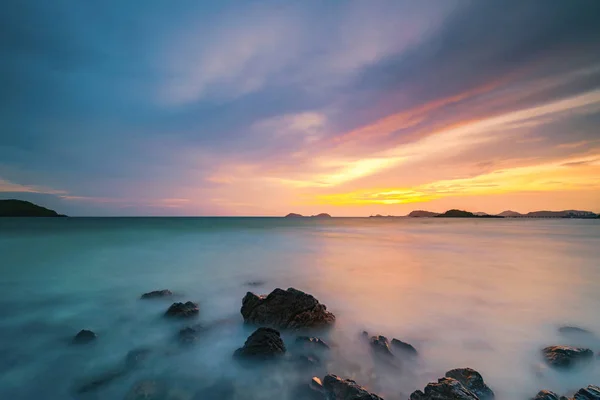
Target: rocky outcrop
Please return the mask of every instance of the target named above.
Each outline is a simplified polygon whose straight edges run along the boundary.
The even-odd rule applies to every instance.
[[[416,356],[418,353],[416,349],[410,344],[402,341],[395,338],[393,338],[391,342],[391,347],[396,350],[398,350],[408,355],[411,355]]]
[[[494,393],[485,383],[481,375],[476,371],[470,368],[458,368],[446,372],[445,377],[454,379],[458,381],[468,390],[477,396],[481,400],[489,400],[494,399]]]
[[[74,344],[84,344],[89,343],[97,339],[97,336],[93,331],[84,329],[79,332],[73,337],[72,342]]]
[[[300,336],[296,338],[296,344],[300,345],[306,348],[320,349],[324,350],[326,349],[330,349],[330,347],[326,342],[321,339],[316,337]]]
[[[253,293],[248,292],[242,301],[241,313],[246,323],[283,329],[321,328],[328,326],[334,323],[335,317],[327,308],[311,295],[296,289],[292,288],[285,290],[277,288],[267,296],[263,295],[259,296]]]
[[[0,200],[0,217],[64,217],[64,215],[60,215],[55,211],[35,204],[28,201],[12,199],[5,200]]]
[[[270,328],[261,327],[249,336],[243,347],[235,351],[234,358],[255,359],[271,359],[283,355],[286,351],[286,347],[277,330]]]
[[[566,346],[550,346],[542,349],[542,354],[546,362],[551,366],[555,368],[571,368],[584,361],[589,360],[593,357],[593,352],[589,349]]]
[[[424,391],[417,390],[410,395],[410,400],[480,400],[477,396],[464,387],[460,382],[454,379],[445,377],[440,379],[435,383],[430,383],[425,387]]]
[[[327,394],[327,398],[331,400],[384,400],[376,394],[371,393],[367,390],[359,385],[354,381],[350,379],[343,379],[333,374],[329,374],[324,378],[322,383],[323,391]],[[313,378],[314,385],[318,384]]]
[[[567,398],[560,396],[560,397],[556,394],[553,392],[546,390],[542,390],[531,400],[568,400]]]
[[[165,313],[165,316],[172,317],[189,318],[198,315],[199,311],[198,304],[189,301],[185,303],[177,302],[179,303],[173,303]]]
[[[600,386],[590,385],[586,388],[581,389],[574,395],[573,400],[600,400]]]
[[[151,299],[172,296],[173,293],[169,290],[165,289],[161,290],[158,290],[145,293],[141,296],[141,299]]]
[[[378,335],[380,336],[375,336],[371,337],[369,341],[371,348],[376,355],[388,357],[392,357],[394,356],[391,351],[388,339],[384,336]]]

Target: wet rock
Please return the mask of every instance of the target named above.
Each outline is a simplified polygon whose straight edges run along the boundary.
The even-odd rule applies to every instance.
[[[470,368],[458,368],[446,372],[445,377],[454,379],[458,381],[468,390],[477,396],[481,400],[489,400],[494,399],[494,393],[485,383],[481,375],[476,371]]]
[[[95,340],[96,340],[97,336],[93,331],[84,329],[77,333],[72,340],[73,345],[74,344],[84,344],[89,343]]]
[[[202,389],[195,393],[193,400],[226,400],[233,399],[235,394],[235,388],[233,384],[230,380],[224,379],[220,379],[212,385]]]
[[[329,400],[384,400],[376,394],[371,393],[351,379],[343,379],[333,374],[329,374],[323,379],[323,383],[322,385],[327,395]]]
[[[330,349],[330,347],[326,342],[321,339],[317,337],[299,336],[296,339],[296,344],[303,345],[301,346],[308,347],[318,349]]]
[[[586,388],[581,389],[574,395],[573,400],[600,400],[600,386],[590,385]]]
[[[568,400],[568,399],[562,396],[559,397],[558,395],[553,392],[545,390],[541,390],[532,400]]]
[[[141,299],[151,299],[167,297],[172,296],[173,294],[170,290],[164,289],[162,290],[158,290],[145,293],[141,296]]]
[[[445,378],[438,379],[438,383],[430,383],[425,387],[424,391],[417,390],[410,395],[410,400],[479,400],[477,396],[464,387],[460,382],[452,378]]]
[[[125,358],[125,365],[127,369],[132,369],[137,368],[145,361],[146,361],[152,352],[152,350],[147,348],[141,348],[139,349],[135,349],[128,352]]]
[[[550,346],[543,349],[542,353],[545,360],[549,365],[555,368],[570,368],[584,361],[589,360],[593,357],[593,352],[589,349],[566,346]]]
[[[326,400],[327,398],[321,380],[314,376],[309,384],[301,384],[296,387],[292,392],[292,399],[297,400]]]
[[[281,329],[291,329],[314,328],[324,327],[332,325],[335,321],[335,317],[331,312],[327,311],[326,306],[322,304],[310,294],[291,288],[284,290],[277,288],[267,296],[258,296],[250,292],[248,292],[242,301],[241,313],[245,322],[257,325],[268,326]]]
[[[274,329],[262,327],[258,329],[248,337],[243,347],[236,350],[233,357],[239,358],[260,359],[272,359],[284,354],[287,351],[284,343],[280,336],[280,333]]]
[[[173,303],[165,313],[166,316],[173,317],[187,318],[192,317],[198,315],[199,311],[198,304],[189,301],[185,303],[179,302]]]
[[[374,336],[370,338],[370,344],[372,349],[375,354],[387,357],[395,357],[391,351],[388,339],[384,336],[378,335],[380,336]]]
[[[144,380],[134,384],[126,395],[124,400],[162,400],[166,397],[167,391],[166,386],[161,382],[153,380]]]
[[[391,342],[391,347],[395,349],[399,350],[405,353],[405,354],[412,355],[414,356],[418,354],[417,350],[410,344],[402,341],[395,338],[393,338]]]
[[[179,341],[183,344],[191,344],[195,342],[199,339],[204,328],[198,325],[199,326],[187,327],[184,328],[179,331],[178,336]]]

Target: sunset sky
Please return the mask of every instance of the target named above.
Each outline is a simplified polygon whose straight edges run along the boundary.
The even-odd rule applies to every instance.
[[[442,211],[452,208],[486,212],[579,209],[600,212],[600,1],[592,0],[256,1],[138,1],[25,0],[2,3],[0,22],[0,198],[27,199],[70,215],[273,215],[327,212],[335,216],[402,215],[416,209]]]

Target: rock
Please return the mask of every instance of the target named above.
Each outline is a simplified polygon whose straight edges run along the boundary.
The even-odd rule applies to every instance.
[[[95,391],[105,386],[122,377],[126,375],[126,371],[121,369],[117,369],[112,371],[109,371],[91,379],[87,382],[79,386],[76,390],[76,392],[81,394]]]
[[[413,355],[417,355],[418,353],[416,349],[410,344],[399,340],[394,338],[393,338],[391,342],[391,347],[395,349],[397,349],[407,354]]]
[[[332,374],[328,374],[323,381],[323,387],[330,400],[384,400],[375,394],[369,392],[364,388],[360,386],[354,381],[350,379],[344,379]]]
[[[327,398],[322,384],[320,379],[314,376],[309,384],[301,384],[296,387],[292,392],[292,399],[297,400],[326,400]]]
[[[173,293],[169,290],[165,289],[161,290],[158,290],[145,293],[141,296],[141,299],[151,299],[172,296]]]
[[[72,340],[73,345],[74,344],[85,344],[93,341],[97,339],[97,336],[93,331],[84,329],[77,333]]]
[[[335,317],[332,313],[327,311],[326,306],[322,304],[311,295],[295,289],[291,288],[284,290],[277,288],[267,296],[258,296],[250,292],[247,293],[242,302],[241,313],[245,322],[257,325],[268,326],[280,329],[293,329],[326,327],[334,323]]]
[[[576,334],[581,335],[579,334],[588,335],[594,335],[592,332],[586,329],[581,328],[572,326],[563,326],[558,328],[558,332],[562,334],[568,334],[566,335],[572,334]]]
[[[600,400],[600,386],[590,385],[586,388],[581,389],[574,395],[573,400]]]
[[[369,337],[369,333],[367,331],[363,330],[360,335],[361,335],[362,338],[368,339]]]
[[[233,399],[235,394],[235,388],[233,384],[230,380],[224,379],[220,379],[210,386],[202,389],[195,393],[193,400],[226,400]]]
[[[388,357],[394,357],[393,353],[391,352],[388,339],[384,336],[378,335],[380,336],[374,336],[370,338],[370,344],[372,349],[376,354]]]
[[[125,360],[125,365],[127,369],[133,369],[138,367],[148,358],[152,351],[152,350],[145,348],[141,348],[139,349],[135,349],[127,353]]]
[[[296,339],[296,343],[302,345],[306,347],[309,347],[321,349],[330,349],[330,346],[325,342],[321,339],[317,337],[299,336]]]
[[[144,380],[134,384],[126,395],[124,400],[163,400],[166,395],[167,390],[164,384],[161,383],[154,380]]]
[[[199,324],[198,326],[186,327],[180,330],[178,335],[179,339],[182,344],[190,344],[198,340],[202,331],[204,330]]]
[[[479,400],[477,396],[464,387],[460,382],[452,378],[445,378],[438,379],[438,383],[430,383],[425,387],[424,391],[417,390],[410,395],[410,400]]]
[[[481,375],[476,371],[470,368],[458,368],[446,372],[445,377],[454,379],[458,381],[468,390],[477,396],[481,400],[489,400],[494,399],[494,392],[485,384]]]
[[[543,349],[542,353],[545,360],[550,366],[557,368],[571,368],[583,361],[590,360],[593,356],[593,352],[589,349],[566,346],[550,346]]]
[[[318,367],[321,365],[321,360],[316,356],[312,354],[306,355],[298,355],[292,358],[292,362],[294,362],[299,368],[304,369],[310,369]]]
[[[287,351],[284,343],[280,336],[279,332],[271,328],[265,328],[263,327],[258,329],[248,337],[243,347],[235,351],[234,357],[239,358],[262,359],[272,359],[284,354]]]
[[[177,302],[179,303],[173,303],[165,313],[166,316],[173,317],[189,318],[190,317],[196,316],[199,312],[198,304],[189,301],[185,303]]]
[[[545,390],[541,390],[532,400],[569,400],[564,397],[560,397],[553,392]]]

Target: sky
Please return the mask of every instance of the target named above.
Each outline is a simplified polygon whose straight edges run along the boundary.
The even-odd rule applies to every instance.
[[[402,215],[416,209],[442,211],[452,208],[486,212],[579,209],[600,212],[600,0],[572,0],[274,1],[146,1],[12,0],[2,4],[0,30],[0,197],[33,201],[69,215],[109,216],[148,215],[270,215],[330,213],[335,216]]]

